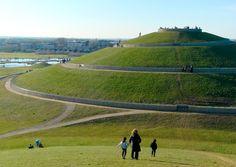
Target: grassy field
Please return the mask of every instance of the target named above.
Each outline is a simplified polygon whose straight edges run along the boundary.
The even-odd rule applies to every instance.
[[[7,58],[5,59],[14,58],[31,58],[35,59],[40,58],[61,58],[68,57],[67,55],[53,54],[48,54],[46,55],[42,54],[28,53],[14,52],[12,53],[0,52],[0,58]]]
[[[170,32],[156,32],[145,35],[134,39],[129,40],[124,42],[126,44],[148,44],[167,43],[179,43],[198,42],[204,42],[213,41],[224,40],[224,38],[211,34],[204,32],[203,33],[197,32],[177,32],[174,31]]]
[[[106,72],[100,71],[90,71],[66,69],[59,66],[54,66],[40,70],[34,71],[33,72],[19,77],[16,82],[18,85],[29,89],[56,94],[63,95],[86,98],[101,99],[123,101],[146,103],[181,103],[207,105],[234,105],[236,96],[236,75],[197,75],[185,74],[181,75],[171,74],[161,74],[139,73]]]
[[[110,166],[117,167],[129,167],[127,166],[140,167],[146,166],[151,167],[171,167],[175,166],[182,167],[187,166],[191,167],[195,166],[210,167],[218,167],[222,166],[227,167],[231,167],[233,164],[228,164],[214,156],[214,154],[207,154],[200,152],[190,151],[186,150],[170,149],[160,149],[158,157],[154,158],[149,156],[150,148],[144,148],[139,161],[132,160],[128,158],[126,160],[122,160],[118,150],[115,146],[111,147],[103,146],[78,146],[76,147],[55,147],[43,149],[25,150],[13,150],[0,152],[0,160],[1,162],[0,167],[30,167],[34,166],[41,167],[46,167],[50,166],[57,167],[86,167],[90,166],[97,167],[106,167]],[[99,153],[95,152],[99,149]],[[129,151],[127,156],[129,157]],[[224,157],[226,155],[220,155]]]
[[[204,166],[209,167],[234,166],[236,159],[236,149],[235,116],[219,116],[192,114],[157,113],[153,114],[146,114],[134,116],[128,116],[117,118],[109,118],[84,124],[49,130],[1,140],[0,150],[0,159],[1,163],[4,167],[13,166],[31,166],[33,163],[40,167],[49,166],[77,166],[78,164],[82,166],[109,166],[112,164],[118,166],[160,166]],[[132,161],[130,158],[130,148],[128,149],[127,160],[121,160],[120,154],[120,150],[117,145],[123,136],[129,137],[130,131],[134,128],[138,128],[140,134],[142,138],[140,160],[138,161]],[[149,145],[153,138],[157,138],[159,148],[157,158],[150,157],[150,152]],[[45,146],[45,149],[41,149],[27,150],[26,147],[29,143],[33,143],[36,138],[40,138]],[[13,159],[17,160],[18,164],[14,162]]]
[[[29,67],[22,67],[20,68],[0,68],[0,76],[4,76],[16,73],[20,72],[24,72],[28,70],[29,69],[31,68]]]
[[[9,131],[36,125],[51,119],[58,115],[64,111],[64,105],[59,103],[47,102],[41,100],[37,100],[30,98],[24,97],[10,93],[4,88],[4,81],[0,81],[0,133],[3,133]]]
[[[73,63],[88,64],[102,65],[113,66],[126,66],[143,67],[141,66],[148,67],[181,67],[185,65],[192,65],[195,67],[236,67],[236,45],[232,45],[228,46],[206,47],[175,47],[153,48],[108,48],[100,50],[96,52],[91,53],[75,59],[72,61]]]

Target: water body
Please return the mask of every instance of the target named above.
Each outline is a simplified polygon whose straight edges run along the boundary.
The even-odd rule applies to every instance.
[[[58,64],[63,60],[61,58],[57,58],[43,59],[1,59],[0,57],[0,68],[5,68],[22,67],[29,67],[35,64],[44,63],[51,64],[49,65]]]

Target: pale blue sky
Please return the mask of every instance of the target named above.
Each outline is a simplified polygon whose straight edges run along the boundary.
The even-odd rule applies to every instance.
[[[204,31],[210,32],[225,37],[236,39],[236,0],[0,0],[0,36],[18,36],[51,37],[66,37],[89,38],[132,38],[137,36],[140,31],[144,34],[151,32],[157,31],[158,27],[172,27],[176,26],[180,27],[189,26],[193,27],[198,26],[202,27]]]

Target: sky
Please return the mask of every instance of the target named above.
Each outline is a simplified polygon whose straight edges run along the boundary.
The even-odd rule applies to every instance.
[[[182,27],[189,26],[191,27],[200,26],[204,31],[232,39],[236,39],[236,0],[0,0],[0,36],[42,37],[63,37],[86,38],[135,38],[139,33],[146,34],[152,32],[157,31],[159,27]]]

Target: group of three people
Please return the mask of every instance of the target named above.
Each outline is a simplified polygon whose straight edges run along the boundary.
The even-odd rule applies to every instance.
[[[140,142],[141,144],[141,138],[139,134],[138,135],[138,130],[136,129],[135,128],[132,132],[131,136],[129,140],[130,141],[128,142],[132,144],[131,157],[133,159],[134,159],[138,160],[139,156],[139,152],[141,151]],[[122,158],[125,159],[127,151],[128,145],[129,145],[127,141],[126,142],[127,138],[125,136],[122,141],[118,144],[121,146],[122,150]],[[153,139],[155,140],[151,143],[150,147],[152,148],[152,156],[156,157],[155,156],[157,148],[156,139]]]

